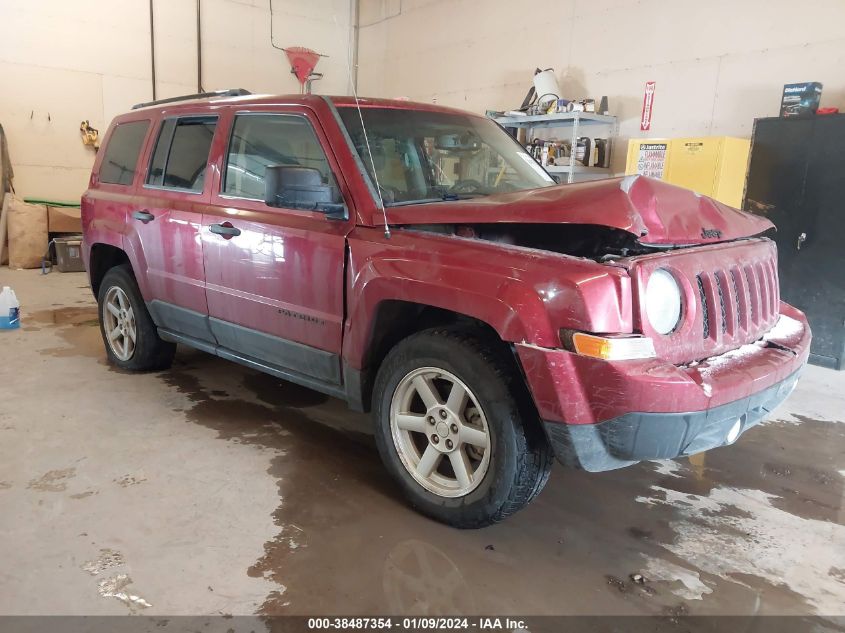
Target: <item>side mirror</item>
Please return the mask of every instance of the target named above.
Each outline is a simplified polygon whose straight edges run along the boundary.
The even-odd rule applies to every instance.
[[[335,187],[331,185],[323,183],[320,171],[314,168],[284,165],[274,165],[266,167],[264,202],[269,206],[319,211],[325,213],[329,218],[346,219],[346,210]]]

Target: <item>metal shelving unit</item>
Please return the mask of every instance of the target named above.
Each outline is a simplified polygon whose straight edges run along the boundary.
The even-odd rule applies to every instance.
[[[576,147],[582,126],[591,128],[598,127],[608,128],[606,135],[611,153],[613,149],[613,139],[616,135],[617,129],[617,120],[615,116],[605,115],[589,112],[568,112],[562,113],[539,115],[511,116],[493,117],[494,121],[507,128],[543,129],[557,127],[571,127],[570,139],[571,149]],[[551,174],[566,174],[568,184],[576,181],[576,176],[580,175],[587,179],[594,179],[598,177],[610,177],[611,173],[609,168],[601,167],[586,167],[576,161],[574,151],[570,151],[569,165],[549,165],[544,168]]]

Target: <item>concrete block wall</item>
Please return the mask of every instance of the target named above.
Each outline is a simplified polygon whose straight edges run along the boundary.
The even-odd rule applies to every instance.
[[[95,152],[80,141],[79,123],[86,119],[103,134],[112,118],[134,104],[151,99],[149,0],[0,0],[0,122],[6,131],[15,175],[15,186],[19,195],[76,201],[86,187]],[[296,93],[300,89],[283,52],[271,47],[269,0],[202,0],[203,88],[207,90],[238,87],[261,93]],[[326,76],[314,84],[315,92],[347,93],[349,84],[350,0],[273,0],[275,43],[279,46],[304,46],[329,56],[321,59],[316,69]],[[196,92],[196,0],[155,0],[157,98]]]
[[[614,154],[613,168],[623,172],[627,138],[714,135],[750,136],[754,118],[778,114],[783,83],[818,80],[824,84],[822,104],[845,108],[845,29],[845,2],[838,0],[709,0],[535,0],[521,4],[507,0],[360,0],[359,93],[431,101],[479,112],[518,107],[527,91],[535,68],[555,67],[564,96],[575,98],[608,96],[611,112],[620,118],[620,138]],[[638,129],[645,82],[657,81],[651,132]]]

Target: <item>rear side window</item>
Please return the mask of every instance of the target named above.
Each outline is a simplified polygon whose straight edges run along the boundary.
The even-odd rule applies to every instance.
[[[235,117],[230,142],[223,189],[224,194],[263,201],[265,173],[267,166],[289,165],[314,168],[320,172],[323,183],[332,185],[337,192],[336,182],[325,154],[308,120],[301,116],[281,114],[242,114]]]
[[[118,124],[112,133],[104,154],[100,167],[99,174],[99,182],[122,185],[129,185],[133,183],[137,164],[142,144],[149,126],[149,121],[145,120]]]
[[[158,186],[163,185],[163,178],[164,168],[169,150],[175,124],[175,119],[164,120],[160,131],[151,162],[150,170],[146,183]]]
[[[151,162],[147,183],[156,186],[199,192],[203,190],[210,148],[216,126],[217,117],[184,117],[177,119],[167,119],[162,125]]]

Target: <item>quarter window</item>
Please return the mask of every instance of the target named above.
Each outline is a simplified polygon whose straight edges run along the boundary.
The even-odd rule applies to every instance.
[[[233,127],[226,166],[223,193],[244,198],[263,200],[266,167],[285,165],[309,167],[318,170],[324,184],[329,184],[337,191],[336,182],[325,154],[310,123],[303,116],[279,114],[245,114],[236,116]]]
[[[149,121],[145,120],[119,124],[112,133],[101,163],[99,173],[99,182],[130,186],[133,182],[141,147],[149,126]]]
[[[167,119],[162,125],[151,162],[147,183],[152,185],[196,192],[202,192],[207,168],[209,152],[217,121],[217,117],[186,117],[178,119]]]

